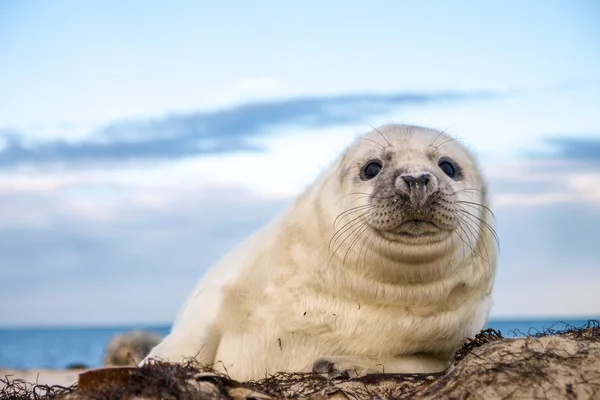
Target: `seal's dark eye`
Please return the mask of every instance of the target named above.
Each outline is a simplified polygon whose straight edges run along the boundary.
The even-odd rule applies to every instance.
[[[448,176],[453,179],[454,179],[458,172],[458,169],[456,165],[451,159],[447,158],[444,157],[439,160],[438,165],[441,170]]]
[[[369,180],[374,178],[381,171],[382,167],[382,163],[376,160],[375,161],[371,161],[366,164],[363,168],[361,172],[361,179],[364,180]]]

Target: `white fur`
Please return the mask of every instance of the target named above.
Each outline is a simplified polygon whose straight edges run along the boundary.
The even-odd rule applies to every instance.
[[[328,246],[336,231],[359,214],[348,213],[333,226],[335,218],[352,207],[369,204],[368,194],[372,191],[373,182],[356,179],[360,164],[383,151],[373,141],[395,152],[397,164],[426,170],[436,175],[442,185],[447,180],[427,156],[439,131],[403,125],[386,125],[356,140],[328,170],[281,216],[255,233],[234,249],[203,277],[181,310],[171,332],[147,357],[177,362],[190,358],[226,371],[236,380],[258,379],[279,371],[311,371],[314,362],[322,356],[332,360],[338,369],[355,369],[359,374],[373,372],[432,372],[444,370],[461,344],[484,327],[492,304],[490,296],[495,273],[496,251],[492,236],[474,217],[462,230],[462,239],[456,231],[437,244],[420,238],[409,242],[388,240],[365,227],[362,234],[339,241],[336,253]],[[468,177],[462,182],[449,182],[455,189],[474,188],[482,191],[460,191],[457,198],[487,204],[485,186],[473,156],[444,133],[434,142],[443,153],[456,159]],[[492,225],[491,215],[484,208],[470,207],[469,211]]]

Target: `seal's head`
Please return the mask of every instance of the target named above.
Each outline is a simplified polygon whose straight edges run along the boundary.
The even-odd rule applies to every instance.
[[[494,234],[491,224],[485,185],[475,159],[468,150],[443,132],[420,127],[394,124],[382,126],[360,137],[351,145],[340,159],[338,168],[341,193],[336,204],[337,215],[333,225],[333,242],[354,252],[360,258],[360,251],[367,253],[369,248],[394,259],[410,263],[419,263],[453,257],[458,260],[477,255],[485,259],[484,251],[488,252],[489,242]]]

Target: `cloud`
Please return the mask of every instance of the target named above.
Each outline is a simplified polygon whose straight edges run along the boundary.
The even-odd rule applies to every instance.
[[[546,137],[543,144],[547,151],[542,151],[530,152],[529,155],[541,159],[559,159],[576,161],[580,163],[590,163],[600,167],[600,134],[584,136],[559,136],[555,135]]]
[[[596,138],[592,139],[588,138],[552,138],[547,140],[558,148],[558,152],[557,157],[571,159],[593,162],[600,165],[600,138]]]
[[[500,176],[491,174],[491,188],[494,204],[501,207],[508,206],[534,206],[546,204],[577,204],[581,206],[592,205],[600,205],[600,170],[574,166],[568,160],[550,163],[535,163],[515,164],[513,176],[505,164]]]
[[[23,134],[6,130],[0,133],[0,167],[10,167],[25,165],[125,163],[174,159],[202,155],[214,155],[236,152],[254,152],[263,150],[254,139],[268,134],[271,128],[282,125],[291,125],[311,127],[325,127],[358,122],[366,118],[386,113],[401,105],[426,104],[436,102],[486,99],[496,97],[496,93],[482,91],[476,92],[404,93],[380,94],[364,93],[332,96],[312,97],[253,102],[213,111],[203,111],[186,114],[170,115],[154,120],[133,120],[114,123],[97,130],[85,139],[74,141],[60,139],[32,142]]]
[[[555,136],[544,140],[540,145],[540,150],[529,152],[520,160],[486,165],[486,176],[491,180],[491,190],[494,195],[495,204],[502,206],[533,206],[545,204],[600,204],[600,138],[577,136]]]

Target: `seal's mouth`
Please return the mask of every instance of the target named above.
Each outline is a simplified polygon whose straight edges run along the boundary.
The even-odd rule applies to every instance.
[[[441,230],[432,222],[424,219],[412,218],[414,219],[407,220],[403,222],[395,229],[395,233],[403,235],[416,236],[431,235],[439,232]]]
[[[404,222],[394,229],[379,231],[380,235],[391,241],[398,242],[421,243],[430,243],[439,242],[445,239],[448,232],[440,228],[433,223],[428,221],[410,219]]]

